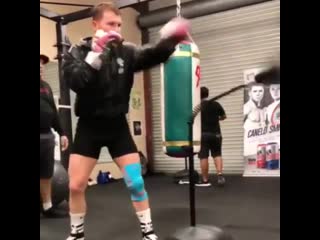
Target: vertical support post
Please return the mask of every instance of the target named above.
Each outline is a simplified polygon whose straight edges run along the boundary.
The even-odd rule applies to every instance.
[[[59,105],[70,106],[70,91],[68,87],[66,82],[63,78],[62,65],[62,60],[63,54],[67,52],[69,47],[65,44],[66,40],[66,25],[63,24],[63,17],[56,23],[57,42],[58,62],[60,93],[60,98]],[[62,108],[59,108],[59,112],[63,129],[64,129],[69,140],[69,145],[71,145],[73,139],[72,136],[71,110],[71,108],[66,107]],[[68,169],[69,163],[70,147],[65,151],[61,152],[61,162],[65,169]]]
[[[193,124],[194,122],[192,116],[189,122],[188,121],[189,131],[189,183],[190,205],[190,223],[192,227],[195,227],[196,225],[196,219],[195,200],[195,180],[194,161],[194,156],[193,137]]]
[[[144,91],[145,113],[146,135],[146,147],[148,162],[148,169],[150,173],[154,173],[154,153],[153,148],[152,119],[152,92],[151,75],[150,70],[145,70],[144,72],[143,70],[144,87]],[[142,43],[143,45],[149,43],[149,39],[150,40],[148,31],[146,28],[142,28],[144,29],[141,29],[141,37]],[[145,13],[149,11],[149,4],[142,4],[139,6],[140,10],[140,14]]]

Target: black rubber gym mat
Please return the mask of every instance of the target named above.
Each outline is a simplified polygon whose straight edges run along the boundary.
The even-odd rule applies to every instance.
[[[215,187],[207,188],[196,188],[197,222],[201,224],[216,225],[231,233],[236,240],[280,240],[280,178],[244,178],[240,176],[226,176],[227,183],[224,188]],[[87,199],[89,212],[86,218],[85,229],[87,240],[141,240],[138,221],[132,207],[129,195],[122,180],[108,185],[98,185],[88,188]],[[161,240],[175,231],[176,228],[189,226],[189,218],[188,185],[175,185],[172,178],[167,176],[152,176],[145,179],[151,202],[153,223]],[[66,240],[69,230],[69,219],[46,219],[40,218],[40,240]]]

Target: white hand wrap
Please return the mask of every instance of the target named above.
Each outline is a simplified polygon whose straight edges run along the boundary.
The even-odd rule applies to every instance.
[[[85,62],[89,64],[91,67],[97,70],[99,70],[101,67],[102,62],[100,58],[99,57],[101,53],[97,52],[90,51],[87,56],[85,60]]]

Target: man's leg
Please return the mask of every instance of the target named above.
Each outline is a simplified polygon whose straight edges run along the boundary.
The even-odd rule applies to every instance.
[[[84,233],[85,217],[87,210],[85,195],[85,191],[87,187],[89,178],[92,171],[96,164],[99,157],[102,145],[96,139],[96,132],[92,128],[92,123],[83,122],[79,120],[72,148],[72,153],[70,156],[68,172],[69,176],[69,200],[70,218],[71,232],[67,240],[84,240]]]
[[[201,143],[201,147],[198,156],[200,160],[201,176],[202,176],[200,182],[196,183],[196,186],[203,187],[207,187],[211,186],[211,184],[209,180],[209,163],[208,159],[209,155],[209,147],[206,141],[202,140]]]
[[[67,240],[84,240],[84,220],[86,213],[87,209],[85,195],[85,191],[87,187],[88,180],[91,173],[96,164],[97,159],[76,154],[72,154],[70,157],[69,166],[69,182],[70,196],[69,201],[70,215],[71,231],[70,235]]]
[[[54,136],[50,134],[40,136],[40,195],[42,203],[42,212],[45,217],[53,218],[60,217],[64,217],[67,215],[66,213],[58,212],[54,209],[52,205],[51,180],[53,175],[54,167],[54,149],[55,145]]]
[[[209,163],[208,158],[209,157],[200,159],[200,163],[202,178],[203,182],[208,182],[209,180]]]
[[[143,176],[142,175],[142,167],[140,161],[140,159],[136,145],[133,140],[126,118],[123,116],[114,124],[117,129],[116,133],[113,134],[108,144],[107,143],[110,154],[120,169],[123,174],[125,183],[130,193],[133,206],[136,212],[137,218],[139,219],[141,228],[142,236],[142,240],[156,240],[158,239],[154,231],[152,222],[151,217],[151,212],[150,208],[148,195],[145,189]]]
[[[40,194],[43,206],[43,210],[45,211],[51,208],[52,207],[51,196],[51,180],[50,178],[48,179],[40,179]]]
[[[151,213],[148,196],[144,186],[144,180],[142,174],[140,160],[138,153],[131,153],[114,159],[116,162],[123,174],[125,182],[131,194],[131,199],[138,218],[140,222],[143,240],[156,240],[158,239],[154,232],[151,217]]]
[[[223,168],[222,149],[222,137],[219,135],[215,138],[214,147],[212,154],[213,158],[214,158],[214,162],[217,174],[217,181],[219,186],[223,186],[225,183],[225,179],[223,175]]]
[[[217,174],[219,175],[223,174],[223,161],[221,156],[215,156],[214,158],[214,162]]]
[[[223,175],[223,160],[221,156],[215,156],[214,159],[217,175],[217,182],[219,186],[223,186],[224,185],[226,181],[224,176]]]

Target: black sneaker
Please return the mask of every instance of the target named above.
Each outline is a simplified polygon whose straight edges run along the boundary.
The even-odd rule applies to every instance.
[[[182,179],[178,181],[178,184],[181,185],[190,184],[189,180],[186,179]]]
[[[205,181],[201,180],[201,181],[195,184],[196,186],[201,187],[208,187],[212,186],[210,182],[208,181],[210,180]]]
[[[219,174],[217,178],[218,187],[219,186],[224,186],[226,181],[223,175],[221,174]]]
[[[69,237],[65,240],[85,240],[85,237],[84,232],[80,232],[76,233],[70,233]]]
[[[66,212],[58,211],[52,207],[51,208],[47,210],[43,210],[42,213],[44,217],[49,218],[62,218],[67,217],[70,215]]]
[[[152,223],[144,224],[145,223],[140,223],[141,228],[142,232],[142,240],[158,240],[158,238],[154,231]]]

